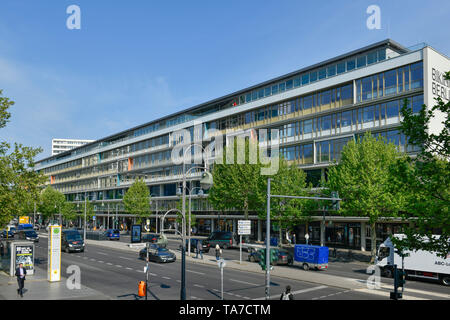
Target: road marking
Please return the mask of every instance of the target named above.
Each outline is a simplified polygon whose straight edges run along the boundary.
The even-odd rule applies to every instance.
[[[242,296],[237,294],[235,296],[237,297],[242,298]]]
[[[88,259],[88,257],[83,257],[83,259]]]
[[[88,260],[92,261],[97,261],[95,259],[91,258],[91,259]]]
[[[259,286],[262,284],[256,284],[243,281],[239,280],[231,279],[229,280],[232,281],[245,284],[257,286]]]
[[[205,273],[195,271],[189,270],[185,270],[188,272],[195,273],[196,274],[205,275]]]
[[[137,270],[137,272],[144,273],[144,271],[142,270]]]
[[[112,265],[112,263],[110,263],[108,262],[108,263],[105,264]]]
[[[325,286],[316,286],[318,287],[314,287],[305,289],[292,292],[291,292],[293,295],[298,294],[314,291],[324,289],[329,287]],[[267,298],[265,297],[261,297],[263,298],[258,298],[252,300],[264,300]],[[270,296],[269,299],[275,298],[279,298],[279,295],[275,295],[277,296]]]
[[[156,278],[157,274],[152,273],[148,273],[152,276],[155,276]]]
[[[104,263],[104,261],[98,261],[96,262],[103,263]]]
[[[133,259],[125,257],[119,256],[119,258],[120,258],[132,261]]]
[[[246,297],[242,297],[245,299],[250,300],[250,298],[245,296]]]
[[[122,266],[120,265],[114,265],[117,267],[122,268]]]
[[[176,282],[181,283],[181,280],[176,280]]]
[[[376,290],[368,289],[362,288],[364,289],[354,289],[354,291],[359,292],[371,294],[381,295],[387,297],[389,297],[390,292],[382,290]],[[430,300],[432,299],[422,298],[416,297],[403,294],[403,300]]]
[[[216,289],[212,289],[214,290],[213,291],[218,292],[220,291]]]
[[[132,268],[126,267],[127,270],[134,270]]]
[[[164,276],[162,278],[169,280],[172,278]]]
[[[204,288],[204,286],[202,285],[195,284],[193,285],[200,288]]]

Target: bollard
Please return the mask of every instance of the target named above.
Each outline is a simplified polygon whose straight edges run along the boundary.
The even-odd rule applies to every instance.
[[[146,293],[146,283],[144,281],[140,281],[138,287],[138,296],[141,297],[145,297]]]

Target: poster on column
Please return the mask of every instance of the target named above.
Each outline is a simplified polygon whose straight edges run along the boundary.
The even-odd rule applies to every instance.
[[[61,235],[62,229],[61,231],[61,226],[49,226],[49,233],[48,240],[49,238],[48,247],[48,281],[53,282],[60,281],[61,277]]]

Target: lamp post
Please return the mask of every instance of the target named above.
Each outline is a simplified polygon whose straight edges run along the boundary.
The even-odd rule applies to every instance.
[[[182,189],[182,215],[183,219],[182,232],[182,268],[182,273],[180,299],[184,301],[186,296],[185,291],[185,257],[186,245],[185,241],[186,235],[186,214],[185,210],[186,194],[186,176],[191,170],[199,168],[206,169],[202,176],[200,183],[203,188],[207,190],[212,186],[213,182],[212,176],[207,170],[207,161],[205,161],[205,166],[196,166],[192,167],[186,171],[185,168],[185,159],[186,153],[190,150],[192,146],[199,146],[206,154],[205,150],[202,145],[196,144],[195,143],[188,146],[183,153],[183,163],[182,170],[183,174]]]
[[[155,220],[156,224],[156,233],[158,233],[158,200],[155,200],[156,208],[156,216]],[[156,196],[155,194],[150,194],[150,204],[151,206],[152,198],[153,196],[157,197]]]

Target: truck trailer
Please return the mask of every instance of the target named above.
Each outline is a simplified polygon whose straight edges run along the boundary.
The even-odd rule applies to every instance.
[[[448,286],[450,285],[450,254],[447,254],[446,258],[439,257],[436,252],[432,252],[421,250],[414,251],[410,250],[404,252],[404,259],[399,255],[390,237],[388,237],[380,246],[378,250],[375,265],[381,268],[381,273],[387,277],[393,277],[393,266],[396,265],[398,269],[405,269],[406,277],[417,278],[431,279],[440,281],[443,285]],[[402,234],[394,234],[392,237],[399,239],[403,239],[406,235]]]

